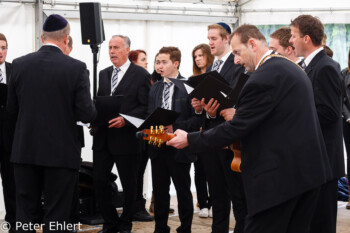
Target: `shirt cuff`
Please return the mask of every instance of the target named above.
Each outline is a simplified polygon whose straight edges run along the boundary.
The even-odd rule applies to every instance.
[[[215,115],[214,117],[210,116],[207,112],[206,115],[207,119],[215,119],[216,117]]]
[[[200,115],[203,113],[203,107],[202,110],[199,112],[195,111],[195,114]]]

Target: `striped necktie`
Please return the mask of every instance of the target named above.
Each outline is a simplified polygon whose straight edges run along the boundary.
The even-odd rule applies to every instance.
[[[0,68],[0,83],[3,83],[4,79],[2,75],[2,70]]]
[[[118,73],[122,70],[119,68],[115,68],[114,71],[114,73],[111,80],[111,96],[115,90],[117,86],[118,80]]]
[[[212,71],[218,71],[219,72],[220,65],[224,62],[221,60],[216,60],[213,65],[212,67]]]
[[[165,82],[164,85],[163,99],[162,108],[165,109],[170,109],[169,101],[170,95],[170,89],[173,83],[171,82]]]

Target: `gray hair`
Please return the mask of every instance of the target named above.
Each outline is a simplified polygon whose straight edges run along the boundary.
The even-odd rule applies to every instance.
[[[125,43],[125,48],[130,48],[131,44],[130,38],[128,36],[118,35],[113,35],[112,38],[114,38],[119,37],[123,39]]]
[[[45,41],[49,39],[59,42],[63,40],[65,36],[69,35],[70,33],[70,27],[69,22],[66,27],[60,30],[56,31],[49,32],[45,31],[44,30],[42,35],[43,37],[43,41]]]

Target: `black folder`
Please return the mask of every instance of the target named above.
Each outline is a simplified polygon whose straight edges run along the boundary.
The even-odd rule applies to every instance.
[[[238,79],[237,83],[232,90],[228,85],[213,77],[208,77],[199,84],[190,94],[190,98],[196,98],[200,100],[205,97],[205,102],[208,103],[212,97],[220,103],[220,107],[218,109],[218,113],[222,110],[228,108],[232,108],[236,104],[241,90],[247,81],[249,76],[246,74],[242,73]]]
[[[220,81],[228,85],[229,85],[225,79],[216,71],[212,71],[199,75],[190,77],[186,82],[189,85],[194,88],[196,87],[203,81],[207,78],[210,77],[215,78]]]
[[[114,118],[118,117],[119,115],[121,104],[122,104],[124,95],[117,95],[113,96],[97,96],[95,100],[95,103],[97,112],[97,116],[93,123],[91,124],[94,126],[104,126],[109,125],[109,121]]]
[[[149,129],[151,125],[152,126],[158,126],[162,125],[165,126],[173,124],[180,115],[180,113],[174,111],[161,108],[158,108],[150,114],[145,120],[141,119],[131,116],[125,114],[121,114],[124,118],[126,120],[132,124],[137,128],[141,130],[144,129]]]
[[[7,103],[7,99],[8,85],[3,83],[0,83],[0,105],[6,105]]]
[[[225,103],[228,102],[227,97],[230,93],[232,90],[228,85],[220,81],[213,77],[209,76],[204,80],[189,94],[191,98],[196,98],[200,100],[205,97],[205,102],[207,103],[209,102],[211,98],[213,98],[219,102],[221,106],[220,107],[221,109],[223,104],[227,104]]]

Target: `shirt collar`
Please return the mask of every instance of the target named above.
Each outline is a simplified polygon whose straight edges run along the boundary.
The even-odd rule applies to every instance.
[[[260,64],[266,56],[267,56],[273,53],[273,50],[268,50],[262,57],[257,64],[255,68],[256,71],[259,67],[260,65]]]
[[[123,65],[118,68],[125,73],[126,73],[126,72],[129,67],[131,63],[129,59],[127,59],[127,60]],[[117,68],[114,64],[113,66],[113,70],[114,72],[115,68]]]
[[[305,59],[302,57],[298,57],[298,60],[294,63],[298,64]]]
[[[6,69],[5,62],[2,62],[4,63],[0,65],[1,72],[5,75],[6,75]]]
[[[304,61],[306,65],[307,67],[313,59],[320,51],[324,49],[322,46],[321,47],[315,50],[310,54],[309,55],[307,58],[306,57]]]
[[[179,72],[176,73],[178,74],[174,77],[168,77],[168,80],[170,78],[174,78],[175,79],[179,76]],[[164,82],[167,82],[165,78],[163,77]]]
[[[222,64],[224,64],[226,60],[227,60],[231,53],[231,51],[226,54],[220,59],[217,58],[219,57],[215,57],[214,62],[217,60],[222,60]]]
[[[61,51],[61,48],[55,44],[51,43],[47,43],[42,46],[53,46],[59,48]]]

